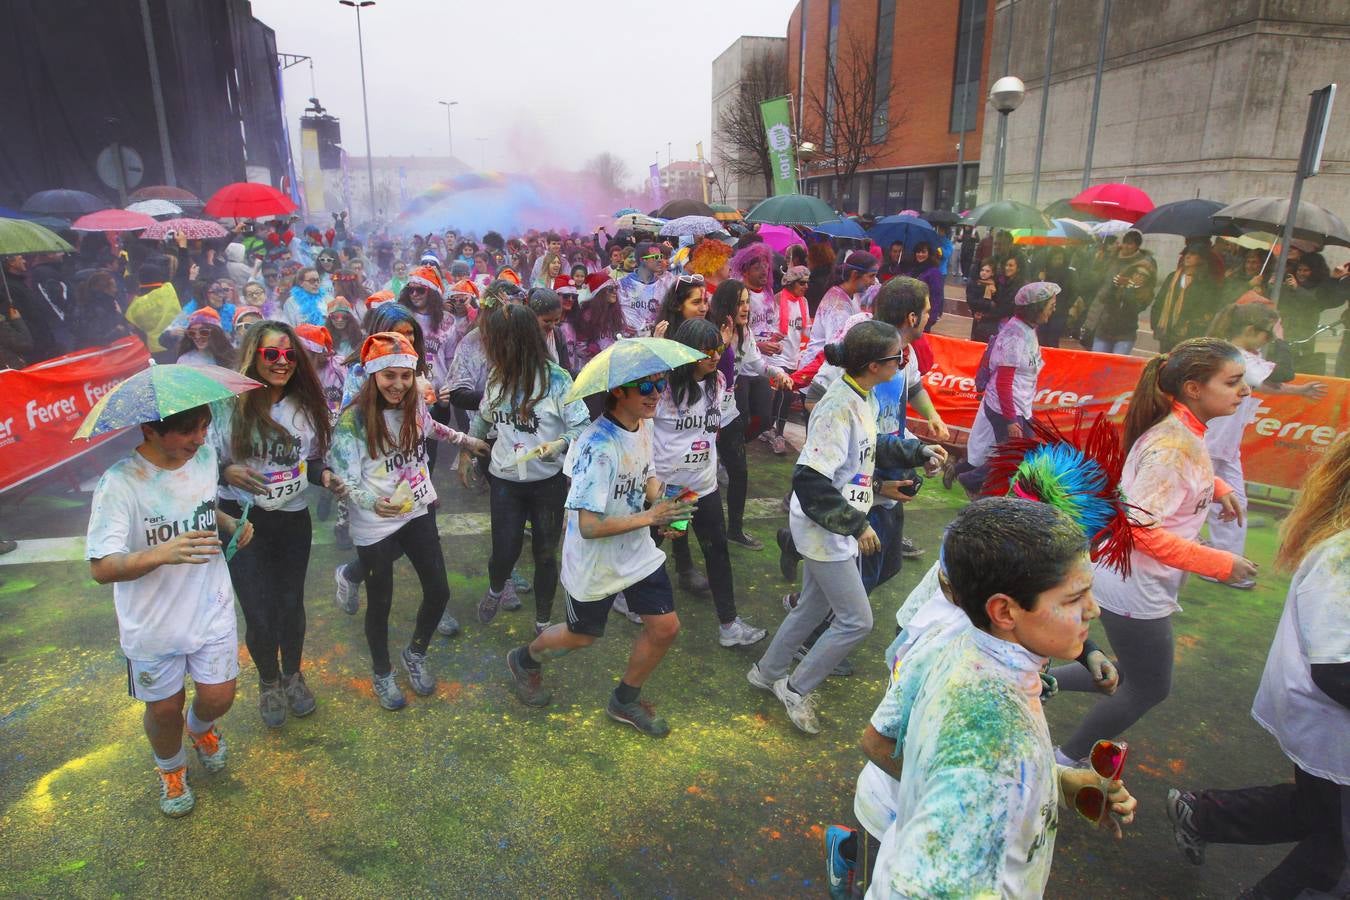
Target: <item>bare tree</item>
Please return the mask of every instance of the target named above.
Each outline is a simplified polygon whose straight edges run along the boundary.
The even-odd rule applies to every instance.
[[[630,173],[628,166],[620,157],[608,152],[602,152],[589,160],[583,169],[593,178],[599,188],[614,196],[621,194],[627,190]]]
[[[724,170],[718,173],[719,183],[726,177],[763,178],[766,196],[773,195],[773,176],[766,133],[760,107],[762,102],[785,94],[787,81],[786,60],[783,54],[773,52],[755,55],[746,67],[733,99],[721,112],[718,123],[720,141],[718,152]]]
[[[848,29],[841,33],[834,64],[827,67],[826,78],[807,89],[803,134],[817,145],[817,165],[835,172],[835,197],[840,196],[858,170],[876,160],[887,132],[902,125],[907,119],[906,111],[895,107],[898,96],[893,94],[890,83],[878,84],[874,44],[858,30]]]

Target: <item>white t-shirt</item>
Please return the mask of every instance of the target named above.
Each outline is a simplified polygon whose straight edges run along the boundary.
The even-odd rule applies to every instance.
[[[971,627],[923,660],[926,641],[917,645],[899,668],[895,687],[901,699],[882,726],[896,735],[904,760],[897,794],[897,816],[883,837],[867,898],[961,896],[1042,897],[1048,879],[1058,823],[1058,773],[1040,699],[1042,657]]]
[[[1011,391],[1014,409],[1004,410],[997,392],[992,386],[984,392],[984,401],[993,411],[1010,418],[1019,417],[1028,418],[1032,415],[1038,377],[1044,366],[1036,330],[1021,319],[1014,316],[1005,321],[991,344],[989,364],[992,371],[1002,367],[1011,367],[1015,369]]]
[[[696,491],[700,498],[717,490],[717,437],[721,421],[721,410],[727,391],[723,374],[716,371],[716,387],[711,392],[700,382],[701,395],[697,402],[676,403],[670,387],[663,393],[653,420],[654,442],[654,472],[663,485],[676,484]]]
[[[260,508],[269,510],[298,511],[306,507],[308,482],[307,461],[315,455],[317,432],[295,396],[287,396],[270,408],[271,418],[287,432],[287,440],[269,440],[265,443],[255,434],[251,455],[246,459],[234,460],[231,448],[235,405],[233,400],[212,404],[213,417],[209,439],[217,453],[221,466],[237,463],[259,472],[268,492],[257,496],[232,485],[221,485],[219,491],[220,498],[243,503],[251,501]]]
[[[677,277],[675,273],[668,271],[649,283],[645,283],[638,278],[637,273],[630,273],[619,280],[618,293],[626,326],[639,335],[649,335],[659,315],[661,305],[667,293]]]
[[[1304,771],[1344,786],[1350,785],[1350,711],[1326,695],[1312,680],[1311,665],[1350,663],[1350,530],[1344,530],[1316,545],[1305,557],[1294,576],[1252,709],[1253,717],[1276,738],[1286,756]]]
[[[1195,541],[1207,516],[1214,489],[1214,472],[1202,436],[1204,426],[1190,417],[1200,434],[1174,411],[1139,437],[1124,463],[1120,485],[1124,497],[1139,510],[1136,516],[1184,539]],[[1093,594],[1102,607],[1121,616],[1145,619],[1161,618],[1181,610],[1177,598],[1186,573],[1180,569],[1164,564],[1136,547],[1130,555],[1131,572],[1127,579],[1101,561],[1094,566]]]
[[[160,469],[137,452],[113,465],[102,476],[94,492],[87,537],[86,558],[92,560],[150,549],[191,530],[216,531],[217,458],[209,443],[178,470]],[[149,661],[166,655],[189,655],[207,644],[230,638],[235,634],[234,595],[223,553],[202,564],[164,565],[138,579],[114,583],[114,600],[122,651],[129,659]]]
[[[477,437],[485,436],[489,428],[495,428],[498,438],[493,445],[488,469],[495,477],[518,482],[534,482],[550,478],[562,470],[562,455],[545,460],[534,454],[521,463],[520,458],[546,443],[562,438],[572,444],[589,422],[589,414],[584,402],[579,399],[565,404],[564,398],[572,388],[573,380],[567,372],[554,363],[549,363],[549,386],[544,397],[535,404],[528,420],[522,420],[515,402],[505,403],[497,387],[492,385],[485,391],[473,432]]]
[[[857,303],[842,287],[835,285],[826,292],[817,308],[808,343],[804,355],[805,360],[809,363],[818,354],[850,317],[862,312]]]
[[[198,350],[194,348],[178,356],[176,360],[177,364],[195,367],[216,366],[218,364],[213,356],[207,351]]]
[[[770,326],[772,332],[777,333],[782,323],[781,308],[785,303],[787,307],[787,326],[780,353],[767,358],[768,362],[786,370],[795,370],[802,363],[801,356],[806,335],[805,329],[810,328],[809,315],[809,306],[804,296],[800,298],[792,297],[787,291],[781,291],[772,298],[773,316]]]
[[[758,291],[750,290],[747,285],[750,306],[747,327],[756,340],[762,340],[770,337],[777,333],[779,316],[775,296],[767,285],[764,290]]]
[[[806,441],[795,465],[808,467],[830,479],[832,486],[841,493],[852,507],[866,513],[872,506],[872,478],[877,440],[877,403],[871,392],[863,397],[842,377],[830,386],[811,414]],[[828,562],[850,559],[858,555],[857,539],[851,535],[841,535],[827,530],[806,516],[794,491],[790,505],[789,524],[796,548],[803,557],[817,561]]]
[[[637,515],[644,510],[647,479],[653,475],[653,438],[651,425],[644,420],[634,433],[626,430],[606,414],[592,423],[569,449],[563,468],[572,481],[566,503],[566,522],[561,565],[561,581],[574,601],[602,600],[645,578],[664,564],[665,555],[656,545],[647,527],[604,538],[585,539],[579,531],[579,510],[586,510],[609,517]]]
[[[1220,459],[1233,462],[1239,461],[1241,441],[1246,427],[1255,420],[1257,410],[1263,401],[1254,393],[1242,400],[1237,411],[1232,415],[1219,417],[1209,420],[1206,424],[1205,444],[1212,459]],[[1276,367],[1275,363],[1249,351],[1240,350],[1245,367],[1244,379],[1253,390],[1262,386]]]

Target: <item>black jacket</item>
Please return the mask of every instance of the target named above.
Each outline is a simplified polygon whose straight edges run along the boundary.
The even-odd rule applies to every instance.
[[[49,262],[31,267],[28,276],[28,286],[21,295],[13,290],[16,276],[7,274],[15,304],[26,323],[33,339],[33,349],[28,361],[32,363],[62,355],[74,349],[74,340],[69,321],[71,305],[68,289],[58,266]]]

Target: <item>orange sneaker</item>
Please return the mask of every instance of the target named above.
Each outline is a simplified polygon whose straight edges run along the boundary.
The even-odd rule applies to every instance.
[[[202,765],[207,772],[214,774],[224,769],[227,761],[227,746],[218,728],[213,724],[208,731],[200,735],[188,734]]]
[[[195,804],[195,796],[188,782],[188,767],[185,765],[173,770],[166,771],[156,767],[161,789],[160,809],[165,815],[171,817],[182,817],[191,812]]]

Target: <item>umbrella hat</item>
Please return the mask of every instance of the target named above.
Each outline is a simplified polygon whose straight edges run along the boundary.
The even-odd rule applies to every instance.
[[[672,340],[650,337],[638,337],[619,340],[596,356],[582,368],[564,402],[569,402],[594,394],[605,392],[613,388],[659,373],[668,371],[706,358],[702,352]]]
[[[217,366],[153,365],[130,377],[106,394],[95,404],[75,434],[75,439],[86,439],[148,422],[157,421],[179,412],[240,394],[264,385],[232,370]]]
[[[840,217],[829,205],[818,198],[799,194],[785,194],[767,198],[755,206],[745,217],[745,221],[752,223],[815,226],[826,222],[837,221]]]

